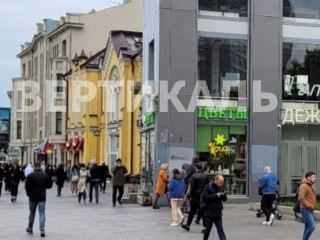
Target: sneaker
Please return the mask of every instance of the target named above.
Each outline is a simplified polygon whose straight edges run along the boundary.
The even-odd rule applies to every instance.
[[[185,216],[182,216],[179,222],[179,225],[183,224],[184,220],[185,220]]]
[[[172,226],[179,226],[179,223],[175,222],[173,222],[169,225]]]
[[[33,234],[33,230],[32,229],[28,227],[26,230],[27,233],[32,234]]]
[[[200,220],[196,219],[195,222],[196,224],[200,224]]]
[[[153,206],[153,209],[160,209],[160,207],[158,206]]]
[[[45,237],[45,231],[44,230],[40,230],[40,235],[41,237]]]
[[[262,225],[267,225],[268,223],[269,222],[266,221],[262,222]]]
[[[273,224],[275,216],[273,215],[275,214],[271,214],[269,222],[266,224],[269,226]]]
[[[190,229],[190,227],[186,225],[185,226],[184,224],[180,226],[187,231],[191,230]]]

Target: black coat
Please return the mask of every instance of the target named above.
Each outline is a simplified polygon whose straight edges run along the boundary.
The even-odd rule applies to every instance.
[[[65,172],[63,168],[58,167],[56,171],[56,184],[59,186],[63,187],[64,183],[64,182],[66,178]]]
[[[90,180],[100,180],[100,172],[99,167],[95,164],[93,165],[92,166],[90,170]]]
[[[21,176],[21,171],[19,166],[15,166],[17,167],[12,167],[11,173],[11,177],[10,178],[12,183],[18,184],[20,182]]]
[[[222,202],[227,200],[227,196],[225,195],[218,197],[217,193],[223,192],[223,189],[214,183],[209,183],[205,188],[202,194],[202,201],[204,202],[205,208],[205,216],[217,218],[222,216],[223,205]]]
[[[52,187],[52,181],[51,181],[46,173],[43,173],[41,169],[36,169],[31,173],[27,176],[26,181],[25,187],[27,195],[28,196],[30,201],[35,202],[42,202],[46,201],[46,189],[48,189]]]
[[[0,182],[3,181],[5,175],[4,170],[4,168],[2,167],[0,167]]]
[[[111,176],[110,175],[109,169],[107,165],[103,165],[99,167],[100,175],[100,180],[102,181],[106,181],[107,178]]]
[[[209,182],[207,175],[206,175],[202,172],[196,172],[191,176],[190,181],[191,187],[190,191],[190,195],[193,200],[200,200],[201,193],[202,193],[204,189]]]

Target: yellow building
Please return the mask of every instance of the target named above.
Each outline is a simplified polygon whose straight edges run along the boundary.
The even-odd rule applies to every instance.
[[[128,169],[129,173],[135,175],[140,173],[140,135],[137,124],[140,113],[140,96],[136,94],[141,89],[142,73],[142,33],[138,32],[120,31],[111,31],[110,35],[107,43],[102,77],[104,86],[102,92],[103,112],[101,118],[102,125],[106,127],[102,129],[101,134],[105,135],[105,139],[101,141],[101,146],[106,144],[106,158],[110,167],[114,165],[116,158],[121,158],[124,164]]]
[[[105,53],[105,49],[88,58],[83,51],[79,57],[76,55],[72,62],[72,69],[66,74],[68,81],[68,109],[67,132],[67,149],[68,165],[72,165],[76,163],[83,163],[87,164],[92,159],[96,159],[98,164],[105,161],[105,160],[101,152],[105,151],[105,149],[101,143],[104,143],[104,135],[100,134],[103,129],[103,127],[100,122],[102,109],[102,97],[101,99],[102,88],[97,86],[101,79],[101,73],[100,66],[102,65]]]

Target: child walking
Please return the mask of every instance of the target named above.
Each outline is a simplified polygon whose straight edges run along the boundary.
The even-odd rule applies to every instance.
[[[183,223],[184,217],[181,211],[181,207],[183,200],[183,199],[185,192],[185,184],[183,180],[181,178],[181,174],[178,169],[174,169],[172,172],[173,176],[169,183],[169,187],[168,188],[171,200],[171,206],[172,218],[173,222],[169,225],[172,226],[177,226]],[[179,216],[179,220],[178,222],[178,218]]]

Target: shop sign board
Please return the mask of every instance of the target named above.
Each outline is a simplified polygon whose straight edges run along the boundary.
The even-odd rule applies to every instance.
[[[199,119],[212,120],[235,120],[240,121],[247,120],[248,118],[248,113],[247,109],[241,108],[230,108],[218,109],[215,107],[198,107],[197,111],[197,115]]]

